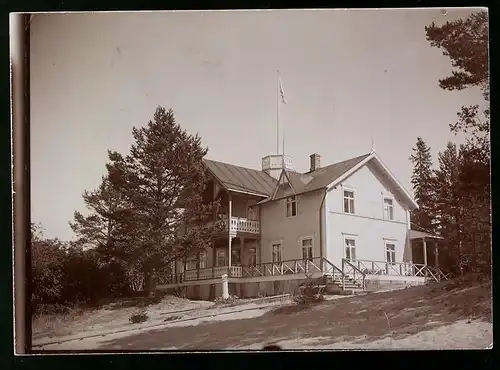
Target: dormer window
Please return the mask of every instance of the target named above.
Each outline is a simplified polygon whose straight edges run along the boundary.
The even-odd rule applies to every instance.
[[[295,217],[297,214],[297,201],[296,196],[290,196],[285,199],[285,209],[286,217],[288,218]]]

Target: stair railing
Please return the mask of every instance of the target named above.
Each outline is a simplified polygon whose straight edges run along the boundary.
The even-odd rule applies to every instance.
[[[349,261],[343,258],[342,259],[342,270],[343,274],[348,275],[352,272],[353,277],[353,279],[356,283],[360,278],[363,291],[365,291],[366,286],[366,282],[365,280],[366,274],[353,264]]]
[[[332,275],[334,279],[335,277],[335,272],[337,272],[340,274],[341,278],[342,285],[342,289],[345,289],[345,278],[346,276],[342,270],[338,267],[332,263],[327,259],[323,257],[322,259],[323,263],[323,264],[327,266],[327,268],[323,268],[323,272],[326,273],[330,270],[332,270]]]

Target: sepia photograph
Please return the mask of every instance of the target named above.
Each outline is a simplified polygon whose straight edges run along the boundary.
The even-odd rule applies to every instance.
[[[409,8],[401,9],[344,9],[35,13],[28,15],[29,85],[28,113],[29,147],[29,196],[26,271],[16,268],[17,278],[25,273],[30,282],[16,293],[16,315],[25,304],[30,348],[38,353],[93,351],[190,351],[433,350],[493,348],[492,295],[490,154],[489,19],[487,8]],[[17,232],[16,262],[25,249]]]

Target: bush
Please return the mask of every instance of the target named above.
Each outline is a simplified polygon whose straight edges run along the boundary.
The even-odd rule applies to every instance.
[[[240,298],[234,295],[230,295],[227,299],[225,299],[221,297],[217,297],[214,302],[215,302],[216,305],[221,305],[234,304],[238,302],[239,299]]]
[[[148,320],[148,316],[145,312],[141,312],[143,313],[133,314],[129,319],[129,321],[134,324],[136,323],[140,323],[144,322]]]
[[[315,303],[321,302],[325,299],[323,293],[323,287],[315,282],[315,281],[311,279],[307,279],[307,281],[299,285],[298,289],[294,292],[293,296],[293,300],[296,304],[301,305],[309,305]]]

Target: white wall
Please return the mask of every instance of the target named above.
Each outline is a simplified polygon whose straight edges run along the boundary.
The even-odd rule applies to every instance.
[[[345,251],[343,234],[348,234],[356,237],[356,259],[361,260],[386,261],[386,256],[384,239],[391,239],[396,245],[396,261],[401,262],[408,259],[407,232],[407,216],[406,207],[399,203],[391,191],[390,186],[376,171],[369,163],[349,177],[341,184],[327,193],[326,204],[327,221],[326,258],[340,267]],[[355,196],[355,215],[343,213],[343,190],[348,188],[354,190]],[[393,196],[394,214],[394,221],[384,220],[384,213],[383,202],[384,196]]]
[[[302,259],[302,248],[300,244],[300,238],[311,236],[313,237],[313,257],[320,257],[320,209],[324,194],[324,190],[320,190],[298,196],[298,216],[291,218],[285,218],[285,200],[282,199],[270,202],[261,206],[261,232],[262,262],[272,262],[272,243],[278,241],[282,240],[282,260]]]

